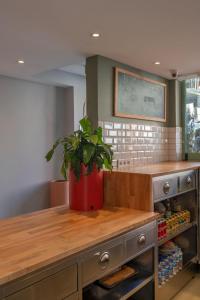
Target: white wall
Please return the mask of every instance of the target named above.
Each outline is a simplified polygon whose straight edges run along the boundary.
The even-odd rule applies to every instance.
[[[65,99],[67,99],[67,101],[65,101],[65,107],[64,111],[65,113],[65,117],[64,115],[66,125],[65,130],[65,134],[68,135],[72,133],[73,133],[74,129],[74,88],[72,87],[70,87],[65,89]]]
[[[49,203],[49,192],[47,182],[58,175],[58,171],[55,162],[47,163],[44,158],[45,155],[56,138],[63,135],[68,132],[68,128],[66,116],[66,90],[63,88],[59,88],[6,77],[0,76],[0,218],[11,216],[48,207]]]
[[[53,70],[38,74],[34,78],[35,80],[39,80],[41,82],[48,83],[56,85],[63,86],[73,87],[74,92],[74,128],[75,130],[79,128],[79,121],[83,116],[83,108],[84,104],[86,101],[86,78],[83,76],[74,74],[59,70]]]

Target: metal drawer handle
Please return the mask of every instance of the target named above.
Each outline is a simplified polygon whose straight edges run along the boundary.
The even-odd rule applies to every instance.
[[[168,194],[170,190],[170,184],[167,182],[166,182],[163,187],[163,192],[166,194]]]
[[[186,179],[186,184],[189,185],[192,183],[192,179],[191,176],[188,176]]]
[[[100,264],[105,264],[109,262],[110,258],[110,254],[107,252],[103,252],[100,257],[99,260]]]
[[[143,244],[146,242],[146,238],[145,234],[141,234],[138,238],[138,244],[142,245]]]

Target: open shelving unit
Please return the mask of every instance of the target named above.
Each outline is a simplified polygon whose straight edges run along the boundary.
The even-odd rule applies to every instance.
[[[183,224],[179,226],[180,227],[169,234],[164,238],[158,241],[158,246],[160,246],[167,242],[168,241],[174,238],[178,235],[189,229],[193,226],[196,225],[196,222],[192,222],[184,224]]]
[[[162,285],[158,286],[158,279],[156,286],[157,294],[156,300],[168,300],[174,297],[179,291],[194,275],[195,264],[194,263],[197,257],[197,238],[198,216],[198,174],[194,171],[190,171],[190,173],[186,172],[172,175],[169,179],[169,183],[167,177],[162,181],[162,178],[158,178],[160,184],[161,181],[164,187],[170,183],[174,190],[172,191],[168,198],[167,197],[163,198],[162,193],[166,192],[160,186],[158,189],[161,195],[160,199],[156,198],[156,201],[153,201],[156,207],[160,201],[166,208],[169,202],[173,212],[174,204],[178,204],[182,209],[183,211],[186,210],[190,211],[191,218],[190,223],[185,223],[179,226],[168,234],[167,236],[157,241],[158,251],[158,255],[160,247],[164,245],[166,242],[171,241],[181,249],[183,254],[182,269],[177,272],[173,277],[168,278],[167,275],[163,275],[166,280],[162,282],[162,274],[161,277],[161,284]],[[188,176],[192,179],[190,181],[192,188],[188,188],[187,182]],[[165,274],[165,266],[163,266],[163,274]],[[157,182],[157,186],[158,188],[158,180]],[[158,264],[159,257],[157,262]]]

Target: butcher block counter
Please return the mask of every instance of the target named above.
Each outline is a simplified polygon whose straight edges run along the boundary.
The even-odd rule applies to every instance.
[[[144,165],[146,166],[130,167],[126,167],[119,169],[115,170],[118,172],[126,173],[143,174],[149,175],[153,177],[159,176],[176,173],[177,172],[181,172],[189,170],[192,170],[200,168],[200,162],[184,161],[170,161],[168,162],[164,162],[152,164]]]
[[[112,171],[114,172],[106,172],[104,178],[104,195],[105,203],[110,206],[120,206],[132,208],[141,210],[154,211],[153,198],[153,179],[163,176],[171,176],[176,173],[181,173],[193,171],[200,169],[200,162],[184,161],[180,161],[174,162],[168,161],[170,162],[165,162],[150,164],[140,167],[125,167],[118,169]]]
[[[97,245],[150,222],[155,220],[158,214],[126,208],[113,208],[103,209],[96,212],[78,212],[69,210],[64,206],[45,210],[0,221],[0,286],[18,278],[63,259],[70,258],[89,248]]]

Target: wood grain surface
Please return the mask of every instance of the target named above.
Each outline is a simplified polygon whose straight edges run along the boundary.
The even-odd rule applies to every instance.
[[[166,162],[151,164],[149,164],[145,166],[137,167],[126,167],[119,169],[114,170],[114,172],[130,173],[151,175],[152,177],[165,175],[189,170],[193,169],[197,169],[200,168],[200,162],[186,161],[168,161],[170,162]]]
[[[152,164],[141,167],[126,167],[119,169],[114,170],[111,172],[104,172],[104,201],[106,205],[113,206],[127,207],[130,208],[148,211],[153,211],[154,209],[153,205],[152,180],[153,177],[170,174],[183,171],[200,168],[200,162],[178,161],[180,162],[167,162]]]
[[[158,215],[152,212],[147,212],[124,208],[111,208],[105,209],[95,212],[82,213],[69,210],[64,206],[45,210],[0,221],[0,283],[1,285],[34,271],[65,258],[71,257],[76,254],[109,239],[131,230],[156,219]]]
[[[152,196],[152,178],[150,175],[142,174],[138,174],[123,172],[114,171],[112,172],[104,172],[104,203],[109,206],[116,206],[125,207],[142,210],[149,211],[154,211]]]

